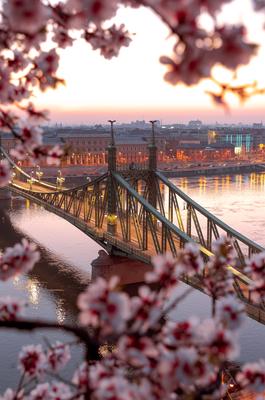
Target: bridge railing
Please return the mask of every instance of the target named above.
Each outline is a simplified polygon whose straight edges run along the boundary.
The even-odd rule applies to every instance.
[[[225,235],[231,238],[236,252],[238,256],[239,266],[244,266],[247,257],[250,257],[252,254],[261,252],[265,250],[262,246],[251,240],[234,229],[201,206],[167,179],[162,173],[156,171],[156,175],[162,184],[169,190],[168,197],[169,197],[168,202],[171,203],[168,219],[173,220],[175,215],[175,217],[180,228],[190,236],[194,233],[199,243],[209,250],[211,250],[213,241],[222,235]],[[180,210],[180,198],[184,203],[185,210]],[[185,214],[185,220],[183,217]]]
[[[16,170],[19,174],[19,180],[26,182],[29,180],[33,181],[32,182],[37,184],[48,189],[55,190],[56,188],[56,186],[40,180],[33,177],[27,173],[15,163],[15,162],[3,148],[4,147],[0,147],[0,153],[2,153],[14,170]]]

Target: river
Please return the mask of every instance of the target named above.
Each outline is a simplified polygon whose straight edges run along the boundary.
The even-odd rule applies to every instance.
[[[121,282],[129,293],[135,293],[138,285],[148,267],[140,263],[117,257],[111,258],[91,239],[61,218],[19,197],[13,197],[11,201],[0,200],[0,250],[19,241],[25,236],[38,244],[42,259],[29,274],[11,280],[6,283],[0,282],[0,296],[10,295],[25,299],[28,305],[26,313],[29,317],[43,318],[63,322],[75,323],[77,319],[76,299],[79,293],[97,276],[109,277],[114,274],[120,275]],[[264,230],[265,224],[265,173],[255,174],[171,179],[171,180],[195,200],[226,222],[252,239],[265,246]],[[17,354],[23,345],[42,342],[44,336],[50,341],[70,339],[70,337],[61,333],[44,331],[32,334],[11,332],[2,330],[0,334],[0,393],[8,386],[15,386],[19,376],[16,365]],[[241,352],[240,360],[255,360],[265,356],[264,338],[265,327],[247,317],[240,334]],[[210,302],[206,295],[194,290],[178,309],[171,313],[171,318],[176,319],[194,315],[205,317],[210,316]],[[81,350],[73,351],[73,364],[77,366]],[[178,290],[185,290],[184,283]]]

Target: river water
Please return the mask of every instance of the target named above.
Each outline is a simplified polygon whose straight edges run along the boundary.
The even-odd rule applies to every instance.
[[[79,293],[97,276],[109,277],[117,273],[127,291],[134,294],[148,267],[140,263],[117,257],[111,258],[96,243],[66,221],[19,197],[13,197],[11,201],[0,200],[0,250],[21,240],[22,237],[26,237],[37,243],[41,254],[41,259],[30,273],[4,283],[0,281],[0,296],[10,295],[24,299],[28,304],[26,316],[54,320],[60,323],[75,323],[77,319],[76,299]],[[226,222],[252,239],[265,246],[264,228],[265,224],[265,173],[212,177],[180,178],[171,180],[195,200]],[[15,386],[19,376],[16,365],[17,354],[23,345],[43,342],[45,337],[51,342],[58,340],[71,340],[69,336],[61,333],[44,331],[30,334],[1,330],[0,335],[0,393],[8,386]],[[240,360],[255,360],[265,356],[265,326],[247,317],[240,335],[241,351]],[[206,295],[195,290],[171,315],[172,319],[184,318],[191,315],[206,317],[210,315],[210,302]],[[78,365],[81,349],[73,351],[73,365]],[[185,290],[184,283],[178,290]]]

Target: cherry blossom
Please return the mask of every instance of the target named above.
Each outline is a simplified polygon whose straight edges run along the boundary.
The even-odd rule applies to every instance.
[[[21,121],[17,134],[19,138],[24,145],[27,150],[32,150],[41,144],[42,144],[42,131],[39,127],[35,125],[31,125],[27,122],[25,121]]]
[[[231,266],[235,266],[236,262],[236,254],[231,242],[227,237],[221,237],[213,243],[213,246],[212,250],[214,254],[210,259],[207,264],[205,270],[205,275],[202,279],[205,291],[214,298],[218,298],[224,296],[234,293],[233,284],[233,276],[231,272],[228,267]]]
[[[9,0],[4,2],[3,11],[12,30],[16,32],[26,33],[31,35],[36,33],[44,27],[46,23],[47,15],[47,9],[40,0],[34,0],[34,2],[31,0],[25,0],[21,1],[13,0]]]
[[[8,321],[11,320],[15,320],[22,316],[24,311],[25,303],[24,301],[12,298],[7,296],[8,297],[0,297],[0,320],[4,320]]]
[[[7,160],[1,160],[0,163],[0,188],[6,186],[9,182],[11,179],[11,172],[9,164]]]
[[[71,398],[73,394],[69,386],[62,382],[54,381],[51,384],[49,394],[51,400],[67,400]]]
[[[83,362],[76,370],[74,373],[72,380],[72,384],[73,383],[81,389],[86,390],[89,386],[90,382],[89,381],[89,367],[87,363],[88,362]]]
[[[198,340],[198,331],[199,321],[196,317],[192,317],[187,320],[179,322],[169,321],[171,320],[167,321],[163,328],[162,332],[163,336],[163,343],[166,347],[171,349],[181,347],[179,346],[192,344]]]
[[[71,358],[70,350],[69,346],[57,341],[55,345],[52,346],[49,350],[47,354],[47,362],[50,367],[53,371],[57,371],[60,370],[65,367],[65,366],[69,361]]]
[[[256,53],[257,49],[257,45],[251,43],[247,43],[245,39],[246,35],[246,31],[245,27],[241,25],[242,26],[227,26],[220,28],[217,30],[221,37],[222,43],[221,47],[214,52],[215,57],[225,66],[230,69],[234,69],[241,65],[248,64],[252,56]]]
[[[53,381],[51,384],[47,383],[43,383],[39,384],[31,391],[29,395],[28,400],[69,400],[72,396],[73,395],[71,390],[69,386],[61,382]]]
[[[132,331],[139,332],[143,333],[147,331],[151,328],[155,328],[158,322],[162,315],[162,304],[160,299],[156,292],[151,290],[148,286],[142,285],[138,291],[138,296],[133,297],[130,302],[131,310],[131,327]]]
[[[123,335],[119,340],[117,344],[117,354],[120,360],[122,360],[131,365],[135,367],[149,368],[151,365],[150,359],[155,359],[158,355],[158,351],[155,344],[151,339],[147,337],[137,338],[134,336],[128,336]]]
[[[187,243],[184,249],[178,252],[177,258],[176,263],[177,261],[177,270],[178,270],[180,274],[184,274],[190,276],[201,273],[204,267],[204,263],[200,253],[200,250],[198,245],[193,243]]]
[[[47,75],[53,75],[57,70],[59,63],[59,57],[55,49],[53,49],[48,52],[42,52],[39,57],[35,59],[35,63],[36,65],[40,70],[44,76]]]
[[[40,383],[42,384],[38,384],[30,393],[29,396],[29,400],[46,400],[50,399],[50,384],[48,383]]]
[[[135,395],[136,387],[131,384],[125,377],[117,376],[113,376],[113,377],[102,379],[99,383],[94,393],[94,400],[107,400],[111,399],[120,400],[133,400],[138,398]]]
[[[258,302],[264,299],[265,295],[265,253],[261,251],[261,253],[253,255],[249,260],[245,268],[245,272],[249,275],[252,280],[252,281],[250,285],[251,296],[253,300]]]
[[[163,255],[158,255],[153,257],[152,260],[153,267],[153,271],[146,274],[145,278],[148,283],[159,283],[167,287],[175,287],[178,281],[178,277],[176,267],[176,259],[168,252]]]
[[[4,252],[0,257],[0,280],[6,280],[20,273],[25,273],[31,270],[36,262],[39,260],[39,253],[36,249],[36,245],[27,241],[26,239],[22,239],[22,243],[17,243],[14,247],[10,247],[6,248]]]
[[[228,329],[232,330],[239,329],[242,324],[244,320],[244,305],[240,302],[233,297],[235,296],[228,296],[224,298],[217,302],[216,311],[216,319],[222,323]]]
[[[237,374],[236,379],[242,388],[247,388],[252,391],[258,393],[264,392],[265,388],[265,361],[261,359],[261,361],[253,363],[248,363],[244,365],[241,371]]]
[[[19,366],[20,370],[28,376],[33,377],[37,377],[42,375],[46,368],[46,357],[41,345],[29,345],[23,347],[19,354]]]
[[[212,319],[203,321],[200,326],[200,333],[202,337],[205,346],[205,350],[208,354],[209,359],[214,363],[220,364],[219,363],[225,360],[232,360],[236,359],[239,354],[239,347],[237,337],[234,332],[228,330],[218,324]]]
[[[88,287],[86,291],[79,296],[78,301],[78,305],[81,311],[79,318],[82,325],[90,325],[95,328],[99,328],[102,334],[106,335],[117,332],[118,333],[122,332],[126,326],[126,320],[130,318],[129,299],[125,293],[122,293],[111,291],[117,284],[117,280],[111,279],[109,283],[99,277],[94,284]]]
[[[130,35],[123,24],[118,27],[114,25],[107,29],[102,29],[98,28],[95,30],[90,31],[86,31],[84,37],[90,44],[94,50],[99,49],[102,56],[107,59],[118,56],[121,47],[126,47],[130,44],[131,40]]]
[[[22,390],[17,393],[18,392],[11,390],[13,389],[8,388],[3,395],[2,397],[0,394],[0,400],[23,400],[25,398],[23,390]]]
[[[253,0],[254,5],[255,9],[259,11],[260,10],[261,10],[265,9],[265,0]]]
[[[61,157],[64,153],[62,149],[59,145],[55,145],[55,146],[49,149],[48,148],[46,161],[48,165],[55,165],[59,166],[60,164]]]

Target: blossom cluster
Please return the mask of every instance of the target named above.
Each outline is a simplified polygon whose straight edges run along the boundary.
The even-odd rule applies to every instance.
[[[99,278],[84,291],[78,298],[80,328],[89,333],[92,342],[96,343],[100,356],[90,358],[91,348],[84,360],[72,373],[72,378],[64,379],[60,373],[71,359],[70,345],[58,342],[45,349],[41,344],[24,346],[18,356],[18,365],[22,378],[18,390],[8,389],[0,398],[4,400],[17,399],[35,400],[70,399],[75,398],[84,399],[88,396],[94,400],[142,400],[147,398],[152,400],[197,398],[204,399],[221,399],[228,389],[220,380],[220,372],[226,364],[237,359],[240,351],[238,340],[238,332],[244,321],[244,304],[237,299],[235,293],[231,289],[231,276],[227,272],[230,266],[235,264],[236,258],[232,244],[227,238],[220,238],[214,244],[215,255],[207,262],[201,257],[199,246],[190,243],[180,250],[176,258],[169,254],[156,256],[153,260],[154,270],[146,274],[146,284],[139,287],[137,296],[130,297],[120,290],[118,278],[114,277],[109,281]],[[205,320],[194,317],[173,321],[168,312],[181,306],[182,297],[174,290],[182,279],[187,277],[205,282],[205,291],[217,300],[215,314]],[[265,392],[265,364],[263,360],[259,362],[246,364],[233,378],[238,390],[249,389],[257,393]],[[21,320],[21,312],[23,305],[12,299],[0,298],[0,322]],[[246,269],[252,271],[252,278],[264,282],[263,267],[264,253],[252,257]],[[214,296],[212,280],[213,274],[217,274],[217,295]],[[50,375],[58,379],[54,381],[47,380]],[[224,283],[220,285],[221,276]],[[147,284],[152,282],[152,288]]]
[[[29,272],[35,264],[39,259],[39,253],[36,249],[36,244],[32,243],[25,239],[22,239],[22,242],[16,244],[12,247],[6,248],[4,252],[0,256],[0,280],[5,281],[18,274],[25,273]]]

